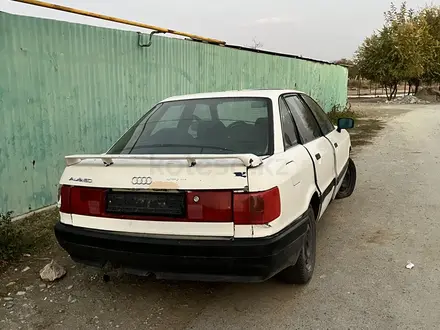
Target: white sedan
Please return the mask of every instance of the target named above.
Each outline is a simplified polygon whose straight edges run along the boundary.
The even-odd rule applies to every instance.
[[[60,221],[55,228],[57,240],[75,261],[96,267],[115,268],[141,275],[152,274],[158,278],[211,281],[261,282],[276,275],[287,283],[305,284],[311,279],[315,264],[316,240],[316,224],[333,199],[351,196],[356,182],[356,168],[350,157],[351,143],[347,130],[355,125],[351,118],[340,119],[337,127],[333,126],[324,112],[312,98],[301,92],[290,90],[246,90],[172,97],[160,102],[147,112],[104,154],[67,156],[65,169],[60,181]]]

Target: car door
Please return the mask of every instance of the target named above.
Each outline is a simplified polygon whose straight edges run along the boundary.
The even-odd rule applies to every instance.
[[[323,135],[315,118],[310,110],[300,97],[297,94],[285,95],[285,99],[294,119],[303,145],[307,150],[314,163],[316,174],[316,182],[321,195],[321,211],[319,217],[323,214],[333,197],[333,193],[335,188],[336,173],[335,162],[335,152],[329,140]]]
[[[307,209],[310,203],[310,199],[316,191],[313,167],[307,150],[301,145],[298,133],[294,123],[292,115],[283,99],[279,98],[278,102],[279,110],[279,121],[280,125],[275,125],[274,130],[274,135],[278,142],[281,148],[269,158],[264,161],[264,167],[267,174],[266,179],[275,182],[279,189],[281,202],[281,216],[276,222],[271,224],[272,228],[276,232],[284,228],[302,215]],[[253,228],[255,238],[268,231],[266,226],[259,226],[255,225]],[[249,186],[258,190],[258,183],[253,180],[253,176],[249,174]],[[250,171],[258,171],[263,169],[263,167],[252,169]],[[278,118],[273,120],[278,123]]]
[[[347,167],[350,150],[350,141],[349,137],[348,132],[338,132],[335,127],[330,121],[328,117],[318,103],[309,96],[301,93],[301,97],[308,106],[314,115],[320,127],[323,134],[331,143],[335,151],[336,161],[335,167],[336,165],[337,178],[343,179],[342,178]],[[338,185],[341,180],[337,180]]]

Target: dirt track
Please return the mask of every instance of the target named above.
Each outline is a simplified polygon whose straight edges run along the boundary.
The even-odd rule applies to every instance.
[[[13,298],[6,300],[2,299],[0,309],[0,328],[9,329],[172,329],[323,329],[437,329],[440,319],[437,309],[439,302],[440,273],[439,268],[440,216],[440,178],[438,174],[440,167],[440,106],[377,106],[364,111],[367,117],[388,121],[382,131],[368,144],[364,143],[355,155],[359,176],[357,189],[350,199],[334,202],[318,226],[318,252],[316,273],[311,283],[305,287],[290,287],[274,281],[256,285],[181,283],[163,282],[130,276],[115,277],[105,284],[95,270],[74,265],[60,249],[44,252],[39,256],[24,257],[16,269],[12,268],[0,277],[0,297]],[[38,278],[38,270],[54,256],[68,271],[67,277],[50,287],[44,287]],[[409,259],[416,265],[412,271],[404,268]],[[20,272],[26,265],[31,269],[25,272]],[[24,295],[16,296],[17,291],[25,291]],[[43,261],[37,257],[50,258]]]

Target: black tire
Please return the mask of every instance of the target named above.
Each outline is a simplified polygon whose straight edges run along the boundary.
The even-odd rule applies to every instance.
[[[349,158],[347,172],[343,180],[341,187],[336,196],[336,199],[343,199],[348,197],[351,196],[355,188],[357,179],[356,168],[355,164],[351,158]]]
[[[307,231],[305,236],[303,245],[295,265],[290,266],[279,273],[278,278],[282,281],[289,284],[299,284],[304,285],[308,283],[312,278],[315,266],[316,252],[316,224],[314,212],[310,205],[308,209]]]

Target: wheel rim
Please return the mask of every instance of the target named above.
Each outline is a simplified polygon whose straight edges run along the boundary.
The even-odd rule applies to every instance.
[[[314,258],[313,259],[314,254],[313,243],[313,232],[310,223],[307,224],[307,229],[304,242],[303,251],[306,269],[310,272],[313,268]]]
[[[339,191],[344,191],[350,187],[351,181],[351,173],[350,169],[348,169],[346,174],[342,183]]]

